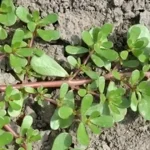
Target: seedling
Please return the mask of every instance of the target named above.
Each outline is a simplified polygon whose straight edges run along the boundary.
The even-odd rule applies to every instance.
[[[12,70],[19,83],[15,85],[1,85],[0,90],[3,97],[0,102],[0,149],[7,150],[7,146],[14,140],[19,147],[19,150],[32,150],[32,144],[42,138],[38,130],[32,128],[33,118],[30,116],[26,116],[24,111],[29,98],[42,107],[45,100],[56,106],[55,110],[50,119],[49,129],[63,131],[56,137],[51,150],[82,150],[87,148],[90,142],[90,133],[96,134],[100,134],[104,128],[112,127],[116,123],[122,121],[125,117],[128,108],[135,112],[137,111],[142,115],[145,120],[150,120],[150,87],[149,79],[150,75],[149,69],[150,69],[149,61],[150,49],[150,34],[148,29],[143,25],[134,25],[129,28],[127,35],[127,43],[128,49],[115,51],[113,44],[109,39],[109,35],[113,32],[113,24],[105,24],[101,27],[95,27],[87,31],[83,31],[81,36],[85,46],[74,46],[70,45],[66,46],[68,68],[64,68],[55,60],[41,49],[34,46],[35,39],[40,38],[46,42],[50,42],[59,39],[60,33],[54,29],[45,30],[45,27],[50,24],[56,23],[58,19],[58,15],[54,13],[50,14],[41,19],[39,11],[30,12],[27,8],[20,6],[16,8],[13,4],[12,0],[3,0],[0,9],[0,38],[5,44],[0,46],[1,55],[0,59],[7,59]],[[8,26],[10,27],[21,20],[22,25],[14,31],[11,41],[6,43],[9,32],[7,33],[5,27]],[[76,137],[78,142],[78,146],[72,146],[72,138],[69,132],[72,126],[76,127]],[[11,126],[11,122],[17,118],[21,121],[21,125],[14,121],[16,125],[20,126],[20,130],[16,133]],[[53,88],[53,90],[59,89],[59,94],[55,100],[51,94],[49,88]],[[47,77],[55,77],[53,81],[42,81]],[[36,82],[32,82],[33,79],[40,80]]]

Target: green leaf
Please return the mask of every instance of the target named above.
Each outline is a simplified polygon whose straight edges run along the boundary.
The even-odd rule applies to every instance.
[[[84,115],[88,109],[89,109],[92,104],[93,100],[93,96],[90,94],[88,94],[84,96],[81,103],[81,114]]]
[[[30,126],[31,127],[33,122],[33,118],[30,116],[25,116],[22,123],[21,127],[21,131],[20,132],[21,136],[22,136],[26,133],[29,128],[30,130]]]
[[[131,97],[131,102],[130,106],[133,111],[137,111],[138,104],[138,100],[136,96],[136,93],[134,92],[132,92]]]
[[[11,143],[13,139],[13,135],[11,133],[7,132],[3,132],[0,136],[0,147],[1,147],[5,146]]]
[[[105,58],[110,61],[114,61],[117,60],[118,56],[118,53],[114,50],[101,50],[97,52],[99,55]]]
[[[59,115],[58,114],[58,110],[57,108],[51,118],[50,123],[50,127],[54,130],[58,130],[60,126]]]
[[[139,61],[135,60],[127,60],[123,62],[123,65],[124,67],[135,68],[139,66]]]
[[[20,29],[16,29],[12,39],[11,45],[14,45],[16,43],[21,43],[23,41],[24,35],[24,31]]]
[[[67,59],[69,63],[70,64],[74,67],[76,67],[78,63],[76,59],[72,56],[68,56]]]
[[[34,88],[30,87],[24,87],[24,90],[28,93],[35,94],[36,92],[36,90]]]
[[[90,120],[93,124],[98,125],[98,126],[108,128],[113,126],[113,118],[110,116],[99,116],[101,117],[94,118]]]
[[[40,18],[40,16],[39,11],[36,10],[32,12],[33,19],[36,23]]]
[[[24,58],[18,57],[12,54],[10,54],[9,58],[11,67],[14,68],[21,67],[25,67],[27,64],[28,63],[26,59]]]
[[[18,101],[13,100],[15,101],[10,101],[9,104],[12,109],[17,111],[21,109],[21,107],[23,106],[19,105]]]
[[[31,48],[21,48],[17,50],[16,53],[17,55],[25,57],[28,57],[33,55],[33,50],[35,49]]]
[[[14,23],[15,25],[16,19],[15,13],[11,11],[11,12],[6,13],[2,14],[0,14],[0,23],[7,26],[12,26]]]
[[[45,18],[41,19],[38,23],[38,25],[43,26],[54,23],[58,20],[58,15],[54,13],[47,15]]]
[[[121,75],[120,74],[117,70],[113,70],[112,73],[112,74],[114,77],[115,78],[118,80],[122,79],[121,78]]]
[[[141,93],[142,91],[142,94],[149,96],[150,96],[150,87],[149,89],[150,85],[150,82],[144,81],[143,81],[139,84],[138,89]]]
[[[31,20],[32,22],[31,15],[29,13],[28,9],[21,6],[19,6],[16,10],[16,14],[20,20],[26,23],[30,22]]]
[[[103,47],[107,49],[109,49],[113,47],[113,43],[111,41],[107,41],[105,42],[104,42],[100,45]]]
[[[131,26],[128,31],[128,36],[127,34],[128,38],[130,38],[133,42],[137,40],[141,33],[141,29],[137,26]]]
[[[78,95],[82,97],[84,97],[87,92],[86,89],[79,89],[78,91]]]
[[[97,73],[91,70],[87,70],[83,68],[82,69],[86,74],[88,76],[92,79],[95,80],[97,80],[99,76]]]
[[[100,76],[98,81],[98,85],[100,93],[103,93],[105,88],[105,78],[102,76]]]
[[[36,23],[34,22],[28,22],[27,26],[30,31],[33,32],[35,31],[36,27]]]
[[[113,24],[107,23],[105,24],[101,27],[100,33],[101,32],[102,34],[109,35],[113,30]]]
[[[57,40],[60,38],[60,34],[59,31],[53,30],[46,30],[38,29],[37,32],[40,38],[41,37],[44,41],[48,41]]]
[[[150,97],[146,96],[144,96],[139,103],[138,108],[140,113],[144,118],[146,120],[150,120],[150,114],[149,116],[150,112]]]
[[[60,88],[60,97],[59,95],[60,99],[64,98],[67,93],[69,89],[69,85],[67,83],[63,83]]]
[[[66,133],[62,133],[58,135],[55,140],[52,147],[52,150],[65,150],[69,149],[70,145],[71,147],[72,142],[72,138],[70,134]]]
[[[101,67],[105,66],[104,65],[104,61],[97,55],[93,54],[91,56],[92,61],[94,62],[96,66]]]
[[[36,49],[32,49],[34,50],[34,54],[39,57],[41,57],[44,53],[44,51],[40,49],[34,48]]]
[[[78,140],[80,144],[85,145],[87,146],[89,143],[90,142],[89,139],[87,132],[83,123],[81,122],[78,127],[77,132],[77,140]]]
[[[12,49],[9,45],[5,44],[4,47],[4,51],[7,53],[12,53]]]
[[[101,129],[99,128],[95,125],[91,123],[88,124],[88,125],[90,129],[91,129],[94,134],[100,134],[101,133]]]
[[[61,107],[60,107],[58,111],[58,115],[61,117],[59,118],[66,119],[70,116],[72,115],[73,111],[73,109],[67,106],[63,106]]]
[[[7,38],[7,33],[5,29],[3,29],[0,25],[0,40],[3,40]]]
[[[120,55],[123,60],[126,60],[128,56],[128,51],[125,51],[125,50],[121,52]]]
[[[95,43],[94,42],[89,32],[87,31],[83,31],[82,34],[82,38],[85,43],[89,46],[91,46]]]
[[[134,70],[131,75],[130,80],[131,85],[133,85],[137,84],[140,78],[140,74],[139,70]]]
[[[80,46],[70,46],[70,45],[66,47],[66,52],[73,55],[87,53],[89,50],[88,49]]]
[[[111,110],[111,115],[112,115],[115,122],[119,122],[123,120],[124,120],[125,116],[127,113],[127,109],[122,109],[118,108],[119,114],[112,111]]]
[[[41,57],[33,56],[31,60],[31,66],[33,70],[39,74],[46,76],[53,76],[64,77],[68,76],[68,73],[53,59],[47,55],[45,54],[44,53]]]

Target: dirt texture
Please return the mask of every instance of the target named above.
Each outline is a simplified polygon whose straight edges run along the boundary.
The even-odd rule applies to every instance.
[[[93,26],[100,26],[107,22],[115,24],[115,31],[112,40],[116,43],[115,48],[119,50],[123,49],[126,45],[126,33],[129,26],[133,24],[140,23],[144,24],[150,28],[150,0],[14,0],[15,4],[24,6],[32,10],[39,10],[42,16],[46,16],[48,14],[52,12],[58,13],[59,17],[59,21],[53,26],[61,32],[61,39],[54,43],[46,43],[39,41],[35,42],[36,46],[42,47],[49,55],[53,57],[59,61],[65,61],[64,50],[65,46],[69,44],[75,45],[82,44],[81,37],[81,32],[84,30],[89,29]],[[150,150],[150,123],[145,121],[140,117],[132,113],[129,113],[123,122],[116,124],[113,128],[103,131],[102,135],[92,136],[91,139],[91,143],[87,150]],[[46,104],[44,108],[41,108],[31,103],[26,109],[26,114],[31,114],[34,119],[34,127],[38,128],[43,135],[43,140],[34,145],[34,150],[50,150],[52,144],[53,138],[57,134],[49,129],[49,120],[53,110],[52,106]],[[9,73],[6,73],[7,69],[7,64],[1,62],[0,71],[0,84],[16,83],[17,82],[13,76]],[[74,143],[76,146],[76,139]]]

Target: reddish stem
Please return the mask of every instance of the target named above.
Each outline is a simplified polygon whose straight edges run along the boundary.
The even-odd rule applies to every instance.
[[[20,89],[24,87],[31,87],[36,88],[41,86],[44,87],[52,87],[50,88],[59,87],[64,83],[66,83],[70,86],[76,86],[86,84],[91,82],[93,80],[89,79],[82,79],[80,80],[74,80],[70,81],[70,80],[54,81],[37,82],[24,83],[22,84],[12,85],[14,89],[15,88]],[[0,87],[0,91],[5,91],[5,90],[7,86],[8,85],[1,85]]]

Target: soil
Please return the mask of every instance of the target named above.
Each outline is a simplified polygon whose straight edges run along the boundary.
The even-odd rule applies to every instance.
[[[40,11],[42,16],[45,16],[49,13],[54,12],[58,13],[59,17],[59,21],[53,26],[61,32],[61,39],[54,43],[48,43],[46,44],[39,41],[35,45],[41,47],[50,55],[59,61],[65,61],[66,59],[64,53],[65,46],[69,44],[73,45],[77,45],[82,43],[80,35],[82,31],[90,28],[93,26],[100,26],[108,22],[113,23],[115,27],[115,31],[112,40],[116,43],[115,48],[119,50],[123,49],[126,45],[126,33],[128,28],[133,24],[139,23],[144,24],[150,29],[150,0],[14,0],[15,4],[25,6],[31,10],[35,9]],[[91,143],[87,150],[150,150],[150,122],[145,122],[139,115],[132,113],[128,113],[128,114],[123,122],[116,124],[113,128],[105,130],[102,134],[97,136],[93,135],[91,138]],[[35,119],[34,123],[34,127],[39,128],[43,136],[43,140],[35,144],[33,150],[50,150],[51,148],[52,142],[57,133],[50,130],[49,125],[49,120],[53,110],[52,106],[46,104],[44,108],[41,108],[31,103],[26,109],[26,114],[31,114]],[[6,73],[6,68],[7,64],[1,62],[0,84],[13,83],[17,82],[13,76],[9,73]],[[76,145],[76,140],[74,140],[74,145]]]

